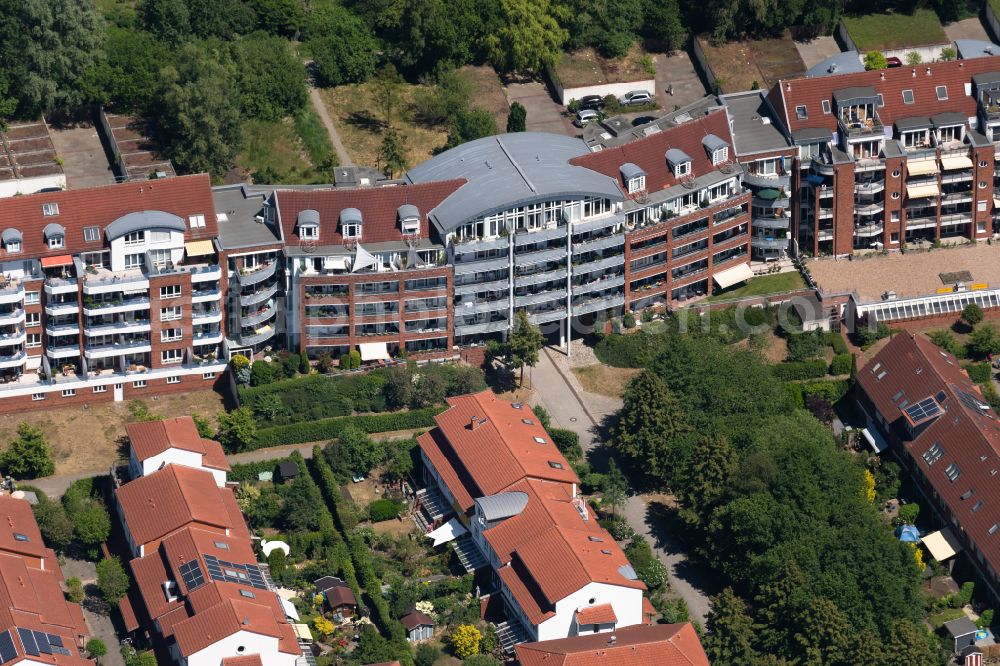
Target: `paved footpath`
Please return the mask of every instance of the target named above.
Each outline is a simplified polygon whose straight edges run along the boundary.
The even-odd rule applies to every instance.
[[[622,401],[608,400],[585,392],[573,374],[568,370],[569,364],[561,349],[545,348],[540,355],[539,364],[531,370],[531,380],[534,391],[531,403],[545,407],[551,416],[553,425],[575,431],[579,436],[585,455],[601,446],[598,424],[619,409]],[[628,498],[623,514],[633,529],[647,538],[655,554],[667,566],[671,589],[687,602],[691,618],[704,624],[710,605],[704,582],[711,580],[710,572],[704,571],[688,560],[682,543],[667,531],[660,530],[655,536],[647,518],[647,499],[640,495],[633,495]]]

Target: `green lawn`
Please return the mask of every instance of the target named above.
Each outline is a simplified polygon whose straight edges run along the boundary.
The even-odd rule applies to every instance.
[[[928,617],[928,621],[935,630],[941,627],[944,623],[964,616],[966,614],[960,609],[947,608],[932,614]]]
[[[787,272],[755,277],[743,285],[732,288],[709,297],[708,301],[750,297],[790,291],[806,287],[806,283],[799,272]]]
[[[319,172],[311,160],[309,146],[305,145],[296,130],[296,124],[290,118],[276,123],[257,120],[247,120],[243,126],[243,141],[241,150],[236,159],[237,165],[257,175],[254,182],[268,182],[274,184],[303,183],[318,183],[329,182],[331,175]]]
[[[947,44],[949,40],[943,30],[940,19],[933,9],[916,9],[912,14],[888,12],[849,17],[845,16],[843,20],[851,37],[861,52],[876,50],[881,51],[940,44]]]

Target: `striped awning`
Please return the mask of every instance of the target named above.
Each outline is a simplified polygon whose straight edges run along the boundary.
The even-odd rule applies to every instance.
[[[928,183],[930,184],[911,185],[907,185],[907,196],[911,199],[916,198],[938,196],[940,192],[937,183]]]
[[[187,256],[201,256],[210,255],[215,253],[213,242],[210,240],[198,240],[185,243],[185,248]]]
[[[941,157],[941,166],[943,170],[952,170],[972,168],[973,164],[972,160],[967,156],[963,155],[954,155],[954,156]]]
[[[936,173],[939,171],[936,159],[926,159],[922,160],[908,161],[906,166],[908,175],[914,176],[925,175]]]

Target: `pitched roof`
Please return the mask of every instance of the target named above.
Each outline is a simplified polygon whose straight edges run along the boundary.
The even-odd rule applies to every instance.
[[[692,174],[696,176],[719,169],[712,165],[710,156],[702,142],[706,135],[713,134],[732,147],[732,142],[727,115],[721,106],[708,111],[705,115],[676,126],[670,127],[646,137],[620,146],[586,154],[572,159],[572,164],[597,171],[614,179],[627,192],[627,184],[621,175],[621,167],[630,162],[646,172],[646,190],[652,192],[677,184],[678,180],[667,164],[667,153],[676,154],[683,153],[692,158]]]
[[[174,636],[181,656],[190,656],[239,631],[245,631],[278,639],[279,651],[291,654],[299,654],[299,649],[292,627],[280,617],[276,617],[272,609],[258,603],[235,599],[227,599],[191,617],[178,623],[174,628]]]
[[[590,634],[555,640],[531,643],[523,643],[516,646],[516,654],[521,666],[708,666],[709,662],[691,623],[682,624],[639,625],[616,630],[613,634],[608,633]]]
[[[408,204],[416,206],[422,216],[419,237],[429,238],[427,214],[463,184],[465,180],[447,180],[415,185],[325,189],[321,190],[276,190],[275,196],[284,238],[290,244],[299,242],[298,215],[304,211],[316,211],[319,216],[319,245],[341,245],[344,241],[341,233],[340,218],[342,211],[353,208],[360,212],[363,222],[361,244],[404,240],[398,220],[398,208]]]
[[[617,618],[612,605],[609,603],[579,609],[576,614],[577,625],[608,624],[617,623]]]
[[[353,592],[349,587],[343,586],[334,586],[326,589],[324,593],[328,603],[331,608],[335,608],[343,606],[357,606],[357,601]]]
[[[490,389],[479,393],[449,398],[449,409],[435,417],[437,428],[417,441],[432,461],[445,459],[451,469],[445,482],[466,511],[473,507],[473,498],[497,494],[523,478],[546,479],[570,484],[579,483],[579,479],[527,405],[515,408],[512,403],[500,400]],[[475,427],[471,425],[474,418],[478,421]]]
[[[0,210],[0,229],[17,229],[23,234],[23,244],[21,252],[11,257],[39,257],[70,254],[103,247],[104,229],[114,221],[128,214],[146,211],[160,211],[178,216],[186,222],[190,215],[204,215],[206,226],[187,230],[184,236],[189,239],[216,237],[217,229],[210,179],[207,173],[156,180],[124,183],[100,187],[40,193],[6,199]],[[50,250],[42,230],[53,222],[65,228],[65,247]],[[102,232],[98,240],[85,242],[83,228],[98,225]],[[50,216],[43,215],[43,204],[58,204],[58,214]]]
[[[994,569],[1000,568],[1000,502],[995,499],[1000,493],[1000,418],[987,404],[976,385],[971,381],[953,356],[939,349],[923,336],[900,331],[858,374],[858,383],[903,442],[903,447],[950,510],[967,537],[971,539]],[[925,400],[933,400],[938,415],[921,420],[911,407]],[[912,440],[904,427],[909,408],[909,423],[918,422],[919,426],[910,428]]]
[[[973,75],[1000,70],[1000,57],[981,58],[924,64],[913,67],[903,67],[809,78],[782,80],[775,84],[768,96],[789,132],[795,132],[804,128],[826,128],[832,130],[838,125],[835,110],[828,114],[823,114],[822,103],[825,99],[832,105],[835,91],[851,88],[869,87],[882,96],[885,105],[876,109],[884,126],[889,127],[896,119],[918,115],[929,116],[944,112],[960,112],[966,117],[975,117],[977,101],[966,92],[965,86],[971,82]],[[904,104],[902,90],[912,90],[914,97],[913,104]],[[935,90],[937,86],[946,86],[948,99],[940,100]],[[806,106],[807,118],[799,118],[795,110],[797,106]]]
[[[202,454],[202,464],[207,467],[229,470],[230,468],[220,444],[213,440],[205,439],[201,437],[193,420],[190,415],[153,421],[126,424],[126,430],[131,446],[140,462],[173,448]]]
[[[426,614],[420,611],[413,610],[399,618],[406,630],[411,631],[421,626],[434,626],[434,620]]]
[[[222,530],[235,530],[239,533],[248,533],[230,488],[218,488],[212,473],[203,470],[170,464],[153,474],[136,479],[117,489],[116,494],[133,541],[137,545],[142,545],[163,537],[192,523],[214,526]],[[155,515],[157,520],[150,520],[150,515]]]

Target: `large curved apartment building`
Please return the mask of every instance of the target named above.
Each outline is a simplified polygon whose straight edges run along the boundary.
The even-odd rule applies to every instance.
[[[979,241],[995,233],[996,139],[1000,139],[1000,59],[988,56],[879,71],[816,67],[804,78],[779,81],[772,90],[709,97],[638,128],[611,122],[586,128],[583,139],[540,133],[515,133],[480,139],[442,153],[391,182],[364,168],[338,168],[335,186],[212,186],[206,175],[178,177],[83,190],[39,193],[5,200],[0,212],[0,409],[10,410],[140,395],[212,384],[233,352],[256,355],[283,349],[335,357],[357,348],[367,360],[391,356],[444,357],[509,333],[519,312],[562,341],[586,329],[598,316],[654,306],[675,307],[750,276],[749,263],[798,253],[839,254],[957,236]]]

